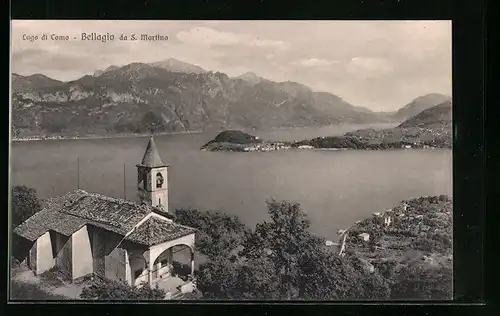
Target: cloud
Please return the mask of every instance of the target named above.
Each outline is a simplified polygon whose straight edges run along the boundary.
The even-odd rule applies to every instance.
[[[312,58],[308,58],[310,59],[301,59],[297,61],[292,62],[292,64],[297,65],[308,67],[328,66],[339,63],[338,61],[334,61],[322,59]]]
[[[288,44],[282,41],[271,40],[267,40],[255,39],[257,40],[250,41],[245,44],[252,47],[254,47],[275,48],[276,49],[286,49],[290,46]]]
[[[273,53],[267,53],[266,55],[265,53],[265,58],[268,60],[270,60],[274,58],[275,56],[275,54]]]
[[[237,34],[235,33],[218,31],[209,27],[201,26],[192,28],[188,31],[181,31],[176,34],[177,39],[186,44],[200,46],[220,46],[243,45],[251,47],[280,49],[287,49],[288,45],[283,41],[278,40],[264,39],[248,34]]]
[[[379,77],[387,74],[393,72],[394,69],[391,64],[387,60],[382,58],[364,57],[354,57],[348,62],[347,67],[347,72],[353,75],[360,77]]]
[[[192,45],[203,45],[207,46],[216,45],[233,45],[238,44],[242,41],[237,35],[229,32],[220,32],[208,27],[195,27],[187,31],[181,31],[176,35],[178,39],[184,43]]]

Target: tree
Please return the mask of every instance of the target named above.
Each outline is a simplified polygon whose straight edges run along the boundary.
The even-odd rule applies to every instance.
[[[37,193],[35,189],[27,187],[26,185],[18,185],[13,187],[12,192],[12,222],[13,228],[20,224],[33,215],[41,210],[41,203],[37,196]]]
[[[175,221],[183,225],[189,226],[198,229],[196,241],[196,249],[210,258],[215,258],[219,256],[229,256],[230,253],[241,244],[245,233],[248,229],[237,217],[228,215],[218,212],[201,212],[195,209],[179,209],[175,211]]]
[[[164,300],[166,294],[164,290],[156,288],[152,288],[147,285],[143,285],[141,288],[129,286],[129,285],[125,283],[107,280],[109,281],[95,281],[89,286],[84,288],[79,296],[83,299],[90,300]]]
[[[197,288],[203,293],[204,297],[211,299],[279,299],[279,278],[274,272],[274,268],[271,261],[264,257],[248,260],[233,262],[225,256],[220,256],[211,260],[207,263],[201,266],[197,275]]]
[[[312,245],[319,244],[319,239],[312,235],[308,230],[310,223],[305,214],[301,209],[299,203],[292,203],[285,201],[269,200],[267,204],[271,221],[257,224],[254,232],[247,235],[247,241],[244,245],[244,249],[243,254],[255,258],[262,255],[268,256],[273,263],[275,273],[281,277],[280,288],[280,292],[284,298],[290,299],[298,295],[297,288],[297,276],[300,272],[297,268],[297,263],[304,250]]]
[[[237,272],[236,271],[236,265],[232,264],[227,258],[222,256],[211,260],[205,264],[201,265],[197,274],[196,275],[196,280],[197,288],[202,292],[204,297],[211,299],[230,299],[234,298],[233,296],[235,285]]]
[[[395,283],[391,289],[391,298],[393,299],[440,300],[447,300],[452,299],[452,270],[451,265],[446,265],[435,267],[429,267],[421,263],[411,263],[401,270]]]
[[[323,239],[310,233],[308,229],[310,225],[306,215],[301,209],[299,204],[272,200],[267,203],[271,221],[257,224],[255,231],[247,233],[244,248],[241,254],[245,257],[255,261],[268,260],[270,269],[278,276],[275,295],[283,299],[313,299],[318,300],[341,299],[384,299],[389,297],[389,285],[375,272],[371,273],[367,272],[358,264],[350,258],[342,258],[325,246]]]

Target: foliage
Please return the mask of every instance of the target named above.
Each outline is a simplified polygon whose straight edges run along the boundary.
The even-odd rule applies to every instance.
[[[237,130],[227,130],[220,133],[216,136],[214,140],[217,142],[223,143],[227,142],[228,143],[243,144],[247,144],[260,142],[260,140],[254,136]]]
[[[452,246],[452,240],[451,236],[447,236],[446,234],[440,233],[431,233],[423,237],[418,237],[414,244],[415,249],[421,250],[426,252],[433,253],[431,252],[443,253],[447,252]]]
[[[211,299],[279,299],[278,287],[279,283],[279,278],[274,272],[272,262],[266,258],[262,257],[242,262],[232,262],[228,258],[220,256],[201,266],[197,276],[197,288],[203,293],[204,297]]]
[[[13,125],[12,126],[12,138],[16,138],[20,136],[20,130]]]
[[[13,187],[12,192],[12,224],[14,228],[33,215],[41,210],[41,204],[39,199],[38,199],[36,190],[25,185],[18,185]]]
[[[83,299],[90,300],[164,300],[166,293],[162,289],[154,288],[144,285],[140,288],[130,286],[125,283],[106,280],[108,281],[95,281],[89,286],[84,288],[79,296]]]
[[[391,299],[416,299],[425,300],[429,299],[438,300],[447,300],[452,299],[452,271],[451,266],[442,266],[431,268],[425,266],[419,263],[413,263],[401,270],[395,283],[391,289]]]
[[[199,252],[206,255],[210,258],[214,258],[218,256],[228,256],[230,252],[241,244],[245,233],[248,229],[237,217],[228,215],[218,212],[201,212],[195,209],[179,209],[174,212],[175,221],[183,225],[189,226],[198,229],[196,240],[196,247]]]
[[[381,299],[389,297],[389,288],[383,278],[374,273],[369,273],[349,259],[341,258],[324,246],[324,240],[310,233],[309,228],[310,223],[298,204],[272,200],[267,203],[271,221],[259,223],[253,231],[246,231],[242,250],[239,259],[232,261],[223,256],[216,257],[201,267],[197,275],[197,285],[206,298],[233,299],[316,299],[322,300],[333,299]]]

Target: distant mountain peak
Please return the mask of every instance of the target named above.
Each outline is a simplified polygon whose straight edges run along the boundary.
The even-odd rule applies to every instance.
[[[396,112],[396,116],[401,119],[407,119],[414,116],[423,111],[430,108],[447,101],[451,100],[451,97],[449,96],[437,93],[428,93],[430,94],[423,95],[416,98]]]
[[[25,91],[42,88],[42,87],[57,86],[63,83],[58,80],[54,79],[42,74],[34,74],[26,76],[18,75],[20,74],[13,73],[12,75],[13,79],[12,84],[12,90],[14,93],[17,92]]]
[[[151,63],[147,64],[149,65],[156,68],[162,68],[172,72],[190,73],[199,74],[204,73],[207,71],[202,68],[198,66],[181,61],[174,58],[168,58],[168,59],[161,61]]]
[[[98,70],[94,72],[93,76],[96,77],[97,77],[103,74],[120,68],[120,67],[115,65],[111,65],[104,70]]]
[[[258,76],[253,72],[249,72],[246,72],[234,78],[243,80],[253,85],[255,85],[259,83],[264,80],[263,78]]]

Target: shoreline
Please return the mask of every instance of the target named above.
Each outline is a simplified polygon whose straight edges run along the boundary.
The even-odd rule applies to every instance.
[[[377,144],[367,147],[362,148],[344,147],[317,147],[306,145],[297,146],[295,145],[287,146],[271,144],[246,145],[227,143],[212,143],[204,145],[200,149],[201,151],[216,152],[241,152],[245,153],[254,152],[271,152],[288,150],[297,151],[371,151],[387,151],[391,150],[395,151],[406,150],[406,151],[413,150],[425,150],[448,149],[452,150],[452,147],[444,146],[415,145],[384,147],[377,146]]]
[[[151,134],[120,134],[108,136],[47,136],[26,137],[16,138],[11,138],[11,142],[20,142],[43,141],[66,140],[92,140],[103,139],[126,138],[130,138],[135,137],[137,138],[153,136],[167,136],[171,135],[194,134],[203,133],[203,131],[182,131],[180,132],[170,132]]]

